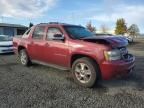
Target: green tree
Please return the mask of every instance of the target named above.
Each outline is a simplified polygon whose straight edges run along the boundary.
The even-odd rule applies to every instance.
[[[87,23],[86,27],[89,31],[94,32],[96,32],[96,27],[92,26],[92,25],[91,21]]]
[[[136,24],[132,24],[128,29],[128,34],[133,37],[134,37],[138,36],[140,31],[137,25]]]
[[[125,21],[125,19],[121,18],[119,19],[118,19],[116,23],[115,34],[120,35],[124,35],[127,31],[127,27]]]
[[[29,28],[31,28],[34,24],[30,22],[29,24]]]

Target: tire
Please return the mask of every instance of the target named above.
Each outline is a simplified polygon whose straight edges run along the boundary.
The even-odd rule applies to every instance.
[[[82,86],[89,88],[93,87],[96,83],[98,79],[99,71],[98,65],[92,60],[90,58],[85,57],[75,60],[73,64],[72,65],[72,71],[73,77],[75,82]]]
[[[26,66],[30,66],[31,65],[31,61],[25,49],[21,49],[23,50],[20,50],[19,55],[20,61],[22,65]]]

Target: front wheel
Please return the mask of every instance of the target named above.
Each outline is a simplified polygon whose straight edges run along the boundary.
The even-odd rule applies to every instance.
[[[95,84],[97,80],[99,71],[97,64],[92,60],[88,58],[84,57],[79,59],[78,59],[75,61],[74,62],[72,66],[72,71],[75,82],[76,82],[80,85],[86,87],[93,87]]]
[[[25,66],[29,66],[31,63],[31,62],[27,53],[25,49],[24,49],[20,50],[20,51],[19,55],[21,64]]]

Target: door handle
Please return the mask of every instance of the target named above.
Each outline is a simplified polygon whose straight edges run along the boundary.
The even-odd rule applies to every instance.
[[[48,42],[47,44],[46,42],[45,46],[49,46]]]

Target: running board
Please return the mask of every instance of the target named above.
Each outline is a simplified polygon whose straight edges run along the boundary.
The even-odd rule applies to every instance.
[[[44,65],[50,67],[62,70],[66,71],[71,69],[64,67],[60,66],[47,63],[35,60],[32,60],[33,63]]]

